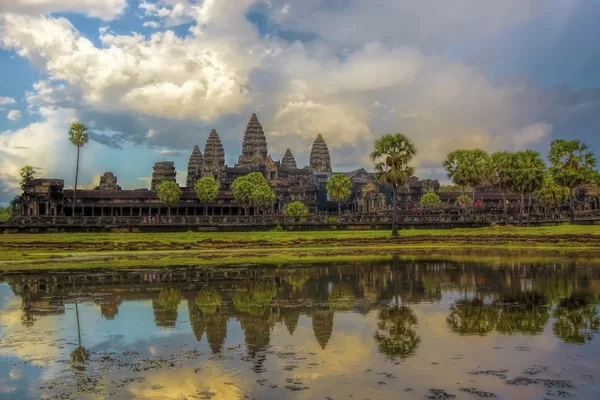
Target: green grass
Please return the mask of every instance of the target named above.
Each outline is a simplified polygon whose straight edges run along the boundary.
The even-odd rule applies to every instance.
[[[246,232],[189,232],[167,233],[121,233],[117,232],[103,233],[55,233],[33,234],[10,234],[0,235],[0,245],[4,242],[24,242],[28,243],[45,242],[68,243],[72,242],[87,243],[100,243],[105,241],[123,243],[147,242],[166,243],[184,243],[200,241],[210,239],[221,242],[260,241],[281,242],[298,240],[341,239],[357,239],[390,238],[390,231],[380,230],[350,230],[348,231],[288,231],[280,232],[268,231]],[[579,235],[600,235],[600,225],[570,225],[566,224],[557,226],[526,227],[467,228],[445,229],[410,229],[400,230],[400,237],[441,236],[445,237],[490,235],[495,236],[519,235],[528,236]]]
[[[541,254],[552,259],[559,256],[571,259],[600,260],[600,226],[563,225],[548,227],[508,227],[428,230],[413,229],[401,230],[399,239],[391,239],[390,231],[369,230],[363,231],[260,232],[103,233],[0,234],[0,271],[58,268],[81,268],[167,266],[197,266],[314,263],[327,262],[366,261],[382,259],[395,252],[407,256],[412,255],[434,257],[451,255],[483,260],[498,257],[494,252],[539,258]]]

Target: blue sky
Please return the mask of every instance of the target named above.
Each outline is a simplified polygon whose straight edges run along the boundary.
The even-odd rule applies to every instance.
[[[377,0],[368,3],[357,0],[240,0],[232,3],[216,0],[88,0],[85,4],[64,0],[50,0],[43,6],[19,0],[0,6],[0,194],[0,203],[5,203],[18,192],[17,171],[25,163],[38,167],[40,175],[64,178],[69,185],[73,178],[74,150],[65,137],[72,120],[83,121],[93,133],[91,142],[84,148],[80,182],[91,188],[105,170],[115,172],[123,188],[146,186],[153,162],[165,159],[175,160],[179,182],[184,183],[187,160],[195,143],[202,149],[210,129],[216,128],[226,149],[228,165],[234,164],[240,151],[242,133],[252,111],[257,113],[267,135],[270,151],[276,160],[290,147],[300,166],[306,165],[311,141],[321,132],[330,147],[334,169],[341,171],[370,166],[367,155],[373,140],[383,133],[401,131],[414,138],[420,151],[415,162],[422,177],[444,178],[441,163],[445,154],[458,147],[481,147],[488,151],[532,148],[545,155],[550,141],[558,137],[582,139],[600,153],[600,40],[600,2],[596,0],[545,0],[499,1],[456,0],[454,5],[442,0],[411,1]]]

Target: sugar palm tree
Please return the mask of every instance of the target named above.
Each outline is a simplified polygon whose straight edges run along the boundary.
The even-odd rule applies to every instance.
[[[386,134],[376,140],[372,151],[370,155],[371,160],[375,163],[375,168],[377,179],[381,182],[390,186],[392,190],[392,236],[398,236],[397,211],[397,204],[398,188],[407,184],[415,172],[414,168],[409,165],[416,153],[416,148],[414,142],[402,133],[396,133],[394,134]]]
[[[80,155],[80,150],[89,140],[87,132],[87,128],[85,125],[78,122],[73,122],[69,130],[69,139],[72,144],[77,147],[77,154],[76,169],[74,190],[73,194],[72,215],[75,216],[75,208],[76,194],[78,178],[79,163]]]
[[[597,160],[594,154],[585,143],[578,140],[568,140],[557,139],[552,142],[548,158],[551,165],[550,172],[555,181],[560,185],[569,188],[569,197],[570,219],[573,224],[574,221],[573,190],[580,185],[593,182],[596,174],[595,169]]]

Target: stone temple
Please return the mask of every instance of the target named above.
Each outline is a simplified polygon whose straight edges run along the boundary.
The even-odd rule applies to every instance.
[[[180,201],[173,210],[173,215],[203,215],[207,206],[210,215],[240,215],[246,211],[236,203],[230,189],[234,180],[251,172],[261,172],[277,195],[273,212],[281,213],[287,203],[300,200],[313,212],[336,210],[338,206],[327,197],[326,182],[332,174],[331,160],[329,149],[322,135],[317,135],[311,148],[307,166],[299,168],[291,149],[287,149],[280,160],[274,160],[269,153],[266,135],[256,114],[252,114],[242,137],[241,151],[234,166],[225,164],[225,150],[216,130],[211,130],[205,141],[203,153],[198,143],[192,150],[187,167],[187,180]],[[173,161],[161,161],[154,164],[149,189],[124,190],[117,183],[117,177],[111,172],[107,172],[101,177],[100,185],[91,190],[78,190],[76,195],[75,214],[79,216],[143,216],[167,213],[166,208],[159,200],[156,191],[161,182],[176,181],[176,167]],[[60,179],[35,179],[23,186],[22,207],[23,215],[40,216],[72,216],[73,191],[64,187],[64,181]],[[345,173],[353,183],[353,195],[344,205],[344,209],[355,211],[374,211],[386,209],[389,195],[372,174],[363,169]],[[214,203],[206,205],[199,202],[193,188],[196,181],[202,177],[211,177],[219,182],[220,191]],[[424,187],[416,180],[406,191],[416,199]],[[367,193],[365,187],[372,188]]]

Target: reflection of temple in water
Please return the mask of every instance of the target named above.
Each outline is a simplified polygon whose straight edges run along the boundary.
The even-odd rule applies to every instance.
[[[600,270],[568,264],[546,265],[518,264],[494,267],[472,264],[431,261],[396,261],[389,263],[367,265],[319,266],[298,269],[266,268],[203,270],[184,269],[152,273],[115,271],[102,273],[28,274],[7,276],[6,280],[15,294],[22,298],[23,324],[33,325],[37,316],[64,314],[66,305],[75,301],[95,303],[104,319],[118,318],[120,305],[128,301],[151,300],[156,326],[166,329],[176,326],[180,317],[185,319],[186,307],[192,333],[198,341],[206,341],[214,354],[223,352],[227,334],[228,320],[238,321],[242,330],[248,355],[256,371],[260,371],[270,344],[272,329],[281,324],[291,336],[295,333],[301,315],[309,317],[316,344],[325,350],[334,330],[336,312],[368,313],[372,310],[395,308],[401,311],[378,313],[380,328],[375,337],[379,342],[380,351],[388,355],[405,357],[414,353],[420,341],[414,329],[419,323],[410,309],[411,303],[438,302],[446,295],[454,301],[448,312],[447,326],[459,335],[485,335],[494,331],[501,334],[523,333],[540,334],[551,318],[556,319],[552,331],[564,340],[574,343],[588,342],[600,326],[597,309],[600,292]]]

